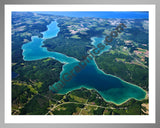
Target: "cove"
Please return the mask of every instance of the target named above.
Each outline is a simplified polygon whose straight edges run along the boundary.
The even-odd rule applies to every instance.
[[[106,101],[115,103],[116,104],[120,104],[128,100],[129,99],[133,98],[137,100],[141,100],[145,98],[146,94],[146,92],[141,88],[135,85],[126,82],[117,77],[110,75],[107,74],[100,70],[96,64],[94,58],[90,60],[90,61],[85,68],[78,73],[73,77],[71,81],[67,81],[66,85],[57,93],[64,94],[75,89],[77,89],[81,87],[85,87],[89,89],[96,89],[102,96]],[[44,32],[42,32],[43,36],[43,38],[38,38],[40,37],[34,36],[32,37],[32,41],[23,45],[22,47],[23,53],[23,59],[26,61],[30,61],[42,59],[50,57],[64,64],[63,67],[62,71],[60,74],[60,79],[64,73],[67,73],[71,71],[80,61],[75,58],[71,57],[69,57],[61,53],[55,52],[49,52],[46,47],[42,47],[43,43],[44,40],[50,38],[56,37],[58,33],[60,30],[57,25],[58,24],[56,21],[52,21],[50,25],[47,26],[48,30]],[[92,40],[92,44],[96,47],[98,43],[102,43],[104,39],[102,36],[102,38],[98,37],[92,37],[91,40]],[[98,54],[100,55],[104,52],[106,52],[112,47],[110,46],[106,46],[106,48]],[[55,84],[51,85],[55,87],[56,82]],[[93,49],[89,50],[92,51]],[[50,29],[53,28],[55,29]]]

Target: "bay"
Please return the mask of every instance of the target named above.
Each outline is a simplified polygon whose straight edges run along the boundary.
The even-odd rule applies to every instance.
[[[149,12],[145,11],[46,11],[48,12],[42,11],[36,11],[36,13],[45,14],[59,15],[62,16],[77,17],[81,18],[82,17],[90,17],[103,18],[107,19],[110,18],[129,19],[148,19],[149,17]]]

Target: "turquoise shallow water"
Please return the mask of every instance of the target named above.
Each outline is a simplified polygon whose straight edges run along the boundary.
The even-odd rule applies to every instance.
[[[144,90],[137,86],[132,84],[130,84],[118,78],[111,75],[106,74],[98,68],[94,60],[95,59],[90,59],[90,60],[86,67],[78,73],[69,81],[66,84],[66,85],[58,92],[63,94],[67,92],[81,87],[85,87],[91,89],[96,89],[103,97],[106,101],[109,101],[118,104],[120,104],[131,98],[134,98],[138,100],[144,99],[146,94]],[[23,52],[23,56],[25,61],[29,61],[41,59],[51,57],[60,62],[64,64],[63,69],[60,75],[60,79],[64,73],[69,73],[74,67],[78,65],[79,61],[75,58],[71,57],[69,57],[61,53],[55,52],[50,52],[44,47],[40,47],[43,45],[43,41],[48,38],[55,37],[59,31],[56,20],[53,22],[48,26],[47,25],[48,29],[46,32],[42,32],[43,36],[43,39],[40,38],[36,36],[32,37],[32,41],[22,46]],[[105,38],[93,37],[92,38],[92,44],[96,47],[98,43],[102,43],[104,39]],[[111,47],[112,46],[106,46],[106,48],[98,54],[100,55],[104,52],[108,51]],[[55,87],[56,83],[52,85]]]
[[[45,39],[56,37],[58,32],[59,32],[60,29],[59,28],[56,21],[52,22],[51,23],[51,24],[47,26],[48,30],[44,32],[42,32],[43,36],[43,38],[39,38],[38,36],[34,36],[32,37],[32,41],[28,43],[23,45],[22,48],[23,52],[22,55],[23,53],[23,58],[25,61],[29,61],[42,59],[46,58],[51,57],[57,60],[62,63],[66,63],[77,62],[78,60],[72,57],[69,57],[63,54],[56,52],[52,52],[48,51],[46,47],[42,47],[43,43],[43,42]],[[47,34],[48,34],[48,38],[47,38]],[[53,28],[55,29],[52,29]]]
[[[56,37],[58,33],[60,30],[60,29],[57,25],[59,24],[55,21],[53,21],[48,25],[47,26],[48,30],[44,32],[42,32],[43,36],[43,39],[48,39],[54,37]],[[55,26],[56,26],[56,27],[55,28]]]

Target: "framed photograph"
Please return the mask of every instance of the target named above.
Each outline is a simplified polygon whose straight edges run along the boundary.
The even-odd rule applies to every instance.
[[[32,123],[41,124],[51,124],[48,126],[56,126],[56,124],[70,124],[70,123],[93,126],[93,124],[107,124],[103,127],[113,124],[140,124],[144,123],[148,126],[151,124],[156,124],[156,88],[156,69],[155,65],[156,59],[156,30],[155,26],[156,20],[156,4],[97,4],[75,4],[70,3],[66,4],[4,4],[4,40],[5,66],[4,70],[5,74],[4,78],[4,124],[28,124]],[[153,125],[156,127],[159,125]]]

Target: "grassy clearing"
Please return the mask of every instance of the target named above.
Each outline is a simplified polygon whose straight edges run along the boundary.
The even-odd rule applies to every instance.
[[[78,35],[75,35],[71,36],[71,38],[77,39],[81,39]]]
[[[86,101],[86,99],[80,97],[70,94],[70,97],[76,101],[81,103],[85,103]]]

